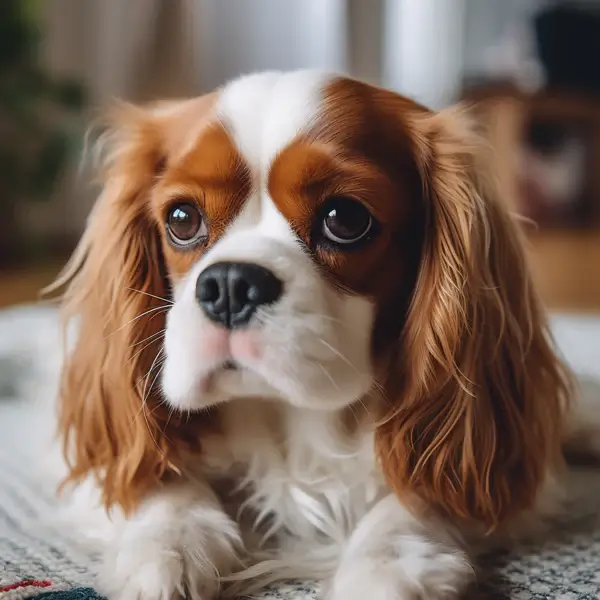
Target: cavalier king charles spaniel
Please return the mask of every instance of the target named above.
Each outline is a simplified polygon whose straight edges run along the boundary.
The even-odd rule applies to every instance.
[[[473,555],[491,544],[529,533],[560,498],[558,482],[568,433],[583,439],[593,421],[589,414],[572,425],[571,376],[556,355],[543,308],[530,278],[518,224],[486,174],[487,152],[461,109],[436,113],[400,95],[346,77],[312,71],[246,75],[203,97],[142,107],[119,106],[111,121],[102,190],[81,242],[62,278],[66,314],[77,318],[77,339],[62,372],[58,420],[76,506],[71,517],[87,512],[80,529],[102,540],[101,590],[112,600],[169,600],[178,595],[200,600],[250,593],[277,579],[305,577],[322,580],[322,595],[329,600],[454,599],[473,580]]]

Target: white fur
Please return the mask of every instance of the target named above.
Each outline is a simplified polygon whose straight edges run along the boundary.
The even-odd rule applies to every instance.
[[[195,600],[206,600],[214,598],[220,587],[220,577],[238,566],[236,549],[240,547],[241,541],[237,525],[223,512],[213,491],[204,482],[188,482],[177,485],[172,485],[157,493],[141,505],[134,516],[119,528],[106,551],[99,578],[99,590],[110,598],[118,598],[122,600],[136,600],[140,598],[153,598],[169,600],[176,594]]]
[[[221,117],[227,125],[238,148],[252,169],[259,175],[265,175],[270,164],[278,153],[311,124],[319,109],[322,89],[331,76],[321,71],[311,70],[302,70],[288,73],[270,72],[247,75],[232,82],[223,89],[218,108]]]
[[[457,598],[473,577],[463,539],[448,525],[432,517],[415,518],[390,493],[376,465],[373,444],[374,414],[358,400],[368,394],[373,377],[370,353],[373,308],[367,300],[339,293],[320,275],[269,196],[264,182],[271,162],[292,138],[309,126],[318,109],[326,74],[309,72],[290,74],[270,73],[245,77],[223,88],[216,110],[251,169],[254,185],[244,207],[221,240],[174,287],[174,304],[168,314],[162,387],[166,399],[177,409],[192,410],[220,404],[223,432],[203,438],[204,461],[146,499],[135,515],[99,519],[91,497],[80,491],[77,512],[92,512],[79,523],[92,525],[87,532],[107,545],[100,588],[113,600],[166,600],[185,591],[195,600],[212,600],[224,581],[226,595],[249,592],[280,577],[322,578],[327,600],[400,600]],[[273,271],[284,283],[284,293],[278,302],[260,312],[248,331],[232,333],[225,341],[203,314],[193,295],[197,276],[208,266],[222,260],[253,261]],[[228,476],[236,480],[244,501],[214,493]],[[239,372],[218,371],[219,364],[232,356],[245,368]]]
[[[329,596],[334,599],[359,600],[366,598],[390,599],[421,598],[431,600],[439,600],[458,597],[473,578],[473,569],[464,550],[460,549],[461,540],[455,533],[455,540],[447,526],[435,521],[419,521],[399,504],[396,497],[388,495],[373,507],[358,524],[343,553],[341,562],[333,579]]]

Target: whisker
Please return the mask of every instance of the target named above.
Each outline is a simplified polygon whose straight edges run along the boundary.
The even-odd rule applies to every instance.
[[[364,375],[347,357],[321,337],[317,336],[316,335],[316,339],[344,361],[359,374]],[[281,330],[283,329],[277,323],[272,320],[263,318],[261,321],[261,324]],[[328,319],[343,325],[347,325],[336,318],[325,315],[316,314],[314,315],[310,315],[320,318]]]
[[[169,410],[166,421],[161,433],[165,438],[168,441],[172,443],[172,440],[167,436],[166,432],[173,416],[176,411],[176,408],[172,405],[169,404]],[[163,398],[160,403],[161,404],[168,404]]]
[[[358,375],[364,376],[365,374],[358,369],[345,355],[330,344],[321,338],[318,340],[327,347],[350,366]],[[372,385],[381,393],[385,400],[389,402],[389,400],[386,395],[384,387],[372,376]]]
[[[360,376],[371,375],[368,373],[364,373],[355,365],[341,352],[321,337],[316,336],[316,339],[342,360]],[[282,328],[276,323],[271,320],[263,319],[261,324],[281,330]],[[320,317],[332,320],[345,325],[341,320],[325,315],[315,315]],[[383,387],[373,379],[373,383],[383,394],[384,390]],[[321,366],[321,363],[314,361]]]
[[[333,351],[341,358],[346,361],[348,365],[352,367],[358,374],[363,375],[342,353],[338,351],[325,341],[321,339],[322,342]],[[374,417],[371,413],[369,409],[363,399],[359,397],[358,401],[369,417],[373,422],[376,422]],[[382,385],[373,378],[372,383],[380,392],[385,399],[389,402],[385,394],[385,391]],[[352,408],[352,412],[356,419],[356,414]],[[351,404],[350,407],[353,408]]]
[[[317,363],[323,372],[331,382],[334,388],[338,391],[339,391],[339,386],[327,369],[320,363]]]
[[[176,410],[176,409],[172,404],[169,409],[169,410],[167,418],[163,432],[166,435],[165,433]]]
[[[357,424],[360,424],[360,421],[356,412],[352,404],[349,404],[348,407],[350,410]]]
[[[385,389],[383,385],[377,381],[378,380],[373,379],[372,384],[377,390],[379,392],[383,395],[385,400],[388,401],[390,400],[387,398]]]
[[[147,396],[145,396],[142,403],[143,410],[142,413],[146,422],[147,427],[151,437],[156,447],[161,454],[164,454],[164,451],[160,447],[153,434],[152,433],[146,412],[145,410],[147,401]],[[162,369],[159,368],[154,379],[151,384],[148,390],[148,396],[153,386],[158,378],[160,374]]]
[[[143,339],[132,344],[131,347],[132,349],[139,345],[151,340],[156,337],[166,332],[166,328],[164,328],[150,335]]]
[[[348,323],[338,318],[328,315],[320,313],[307,313],[307,316],[329,321],[341,326],[344,329],[349,330],[353,330],[353,323]]]
[[[323,344],[341,359],[349,366],[359,375],[364,375],[343,353],[330,344],[325,340],[321,338],[318,338],[319,342]]]
[[[153,368],[158,364],[158,365],[162,366],[166,359],[166,355],[164,354],[164,350],[161,348],[154,359],[147,373],[142,377],[140,381],[144,382],[149,377],[152,372]]]
[[[162,305],[164,306],[154,307],[141,313],[118,328],[110,333],[104,338],[105,340],[114,335],[120,331],[126,328],[130,324],[146,315],[161,310],[166,311],[171,307],[168,305]]]
[[[132,348],[144,342],[148,342],[129,359],[130,363],[132,361],[140,354],[155,342],[159,336],[165,333],[166,329],[164,329],[156,333],[133,345]]]
[[[162,370],[162,362],[159,366],[159,368],[152,382],[148,388],[147,385],[147,379],[154,368],[158,359],[162,356],[162,352],[159,352],[153,361],[149,370],[145,377],[146,381],[142,394],[142,401],[140,409],[133,422],[135,423],[141,414],[143,415],[149,434],[157,449],[162,455],[165,452],[160,447],[152,431],[146,412],[147,401],[152,389]]]
[[[147,401],[149,397],[153,387],[158,379],[158,378],[162,372],[162,368],[163,364],[160,364],[158,369],[150,385],[148,387],[146,395],[145,393],[143,404],[147,404]]]
[[[374,424],[376,421],[376,420],[373,416],[369,410],[367,406],[362,398],[359,398],[358,401],[369,417]]]
[[[334,322],[335,323],[342,325],[346,327],[350,327],[350,324],[345,322],[340,319],[328,315],[317,313],[311,313],[311,316],[314,316],[318,318]]]
[[[169,305],[174,305],[174,303],[172,300],[140,290],[128,287],[127,289],[131,291],[145,295],[165,302]]]
[[[140,409],[131,423],[135,423],[139,417],[141,412],[145,409],[145,404],[147,400],[145,392],[146,391],[147,381],[158,360],[161,367],[164,362],[164,359],[167,357],[163,355],[162,348],[154,359],[148,371],[140,380],[138,384],[143,383],[144,387],[142,390],[142,403]],[[160,368],[159,371],[160,374]]]

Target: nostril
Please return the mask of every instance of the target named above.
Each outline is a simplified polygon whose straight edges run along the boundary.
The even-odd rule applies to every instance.
[[[252,296],[251,300],[257,305],[264,304],[271,304],[279,299],[283,290],[283,285],[281,281],[270,272],[265,271],[256,281],[249,292]]]
[[[219,299],[220,293],[220,289],[217,281],[213,278],[207,278],[198,286],[197,291],[197,296],[199,301],[204,302],[215,302]]]

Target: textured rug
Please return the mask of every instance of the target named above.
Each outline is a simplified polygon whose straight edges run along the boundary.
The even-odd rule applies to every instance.
[[[34,439],[49,432],[32,429],[31,413],[41,405],[34,402],[49,401],[55,392],[52,382],[61,360],[58,321],[54,309],[31,306],[0,312],[0,600],[12,600],[32,597],[53,600],[71,600],[98,599],[93,578],[95,557],[82,548],[75,532],[40,517],[52,510],[55,500],[40,483],[32,469]],[[496,554],[482,561],[480,581],[472,593],[472,599],[537,600],[598,600],[600,596],[600,471],[575,469],[570,477],[571,505],[568,519],[556,524],[554,534],[541,546],[526,547],[512,553]],[[559,345],[577,372],[600,380],[600,319],[579,317],[556,316],[553,323]],[[263,592],[261,599],[300,600],[319,598],[318,586],[309,582],[288,582]]]

